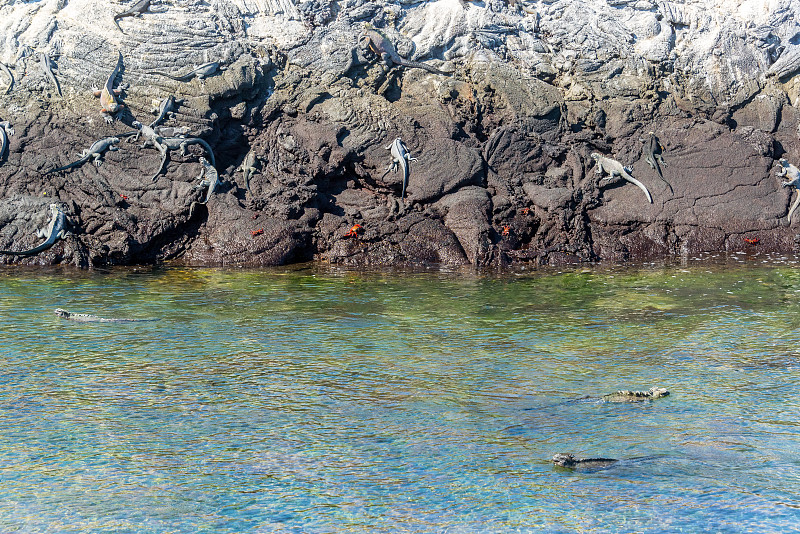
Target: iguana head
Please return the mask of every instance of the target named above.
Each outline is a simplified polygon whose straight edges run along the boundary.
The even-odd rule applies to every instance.
[[[665,388],[661,387],[652,387],[648,392],[651,396],[653,399],[661,397],[667,396],[669,395],[669,391]]]
[[[590,157],[596,161],[600,159],[601,155],[599,153],[593,152],[590,155]]]
[[[780,158],[779,160],[779,164],[784,167],[788,167],[788,160],[785,158]]]
[[[568,453],[558,453],[553,456],[552,460],[554,464],[563,467],[571,467],[575,465],[575,459],[573,455]]]
[[[55,314],[60,317],[65,318],[69,317],[69,312],[65,310],[58,308],[54,310]]]

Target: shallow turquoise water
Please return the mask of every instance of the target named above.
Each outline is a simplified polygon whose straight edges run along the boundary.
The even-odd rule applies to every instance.
[[[481,275],[472,272],[358,273],[305,266],[265,271],[148,269],[93,272],[0,270],[0,316],[3,320],[0,366],[0,532],[234,533],[265,532],[783,532],[800,530],[800,272],[795,263],[750,259],[741,263]],[[603,471],[583,473],[555,468],[549,460],[557,452],[631,459]],[[673,395],[651,403],[611,404],[581,397],[663,384]],[[111,317],[162,318],[158,322],[81,324],[60,319],[51,312],[56,307]]]

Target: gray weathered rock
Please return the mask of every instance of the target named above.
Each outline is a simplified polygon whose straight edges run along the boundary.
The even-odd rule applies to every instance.
[[[0,244],[18,251],[28,245],[25,232],[42,206],[58,200],[67,206],[74,235],[33,258],[2,257],[1,262],[111,264],[178,260],[195,264],[273,264],[317,259],[358,265],[438,262],[452,264],[554,263],[603,259],[615,260],[756,247],[765,251],[794,251],[797,231],[785,223],[791,195],[770,172],[779,157],[800,161],[799,4],[791,0],[714,2],[710,1],[570,0],[509,2],[317,0],[154,0],[143,16],[114,19],[134,2],[111,7],[96,0],[12,2],[0,7],[0,63],[8,66],[15,83],[0,98],[0,116],[16,128],[0,166],[0,215]],[[154,184],[150,179],[161,163],[161,151],[123,141],[99,169],[85,164],[66,175],[44,175],[99,138],[126,135],[134,122],[151,123],[151,105],[170,96],[184,100],[160,131],[199,137],[213,149],[222,186],[208,204],[189,209],[201,196],[191,189],[204,152],[194,146],[172,151],[166,168]],[[382,30],[402,58],[427,64],[451,75],[388,66],[358,47],[358,37],[367,23]],[[599,189],[590,153],[608,154],[628,165],[652,195],[653,205],[642,202],[641,190],[613,185]],[[103,84],[120,56],[123,62],[115,82],[127,85],[120,99],[127,106],[114,124],[106,124],[90,89]],[[384,174],[387,144],[400,136],[415,157],[404,200],[400,174]],[[647,165],[639,138],[656,131],[665,148],[664,182]],[[246,183],[237,172],[249,152],[262,163]],[[218,61],[223,70],[201,77],[179,77],[200,65]],[[38,59],[47,53],[62,97]]]

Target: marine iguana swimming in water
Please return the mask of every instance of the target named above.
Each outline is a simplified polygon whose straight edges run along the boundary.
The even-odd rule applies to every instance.
[[[556,466],[572,469],[585,470],[590,470],[603,469],[611,466],[617,463],[620,460],[609,458],[575,458],[572,454],[566,453],[558,453],[553,456],[552,461]]]
[[[646,391],[641,391],[621,390],[603,396],[603,401],[608,402],[638,402],[655,399],[667,396],[671,393],[665,388],[661,387],[653,387]]]
[[[56,315],[62,318],[72,320],[78,322],[144,322],[157,321],[160,319],[142,319],[120,318],[105,318],[88,314],[74,313],[58,308],[53,311]]]

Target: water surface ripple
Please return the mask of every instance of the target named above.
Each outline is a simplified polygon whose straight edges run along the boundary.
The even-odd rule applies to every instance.
[[[304,266],[264,271],[197,269],[126,269],[105,273],[0,271],[0,316],[3,320],[0,366],[0,532],[230,533],[263,532],[786,532],[800,529],[800,300],[800,273],[791,264],[748,265],[595,269],[483,276],[470,272],[355,273]],[[555,452],[626,459],[609,469],[579,473],[554,467],[549,460]],[[653,385],[667,386],[673,395],[650,403],[603,404],[598,397],[618,389],[646,389]],[[154,323],[74,323],[54,316],[54,307],[110,317],[161,318]]]

